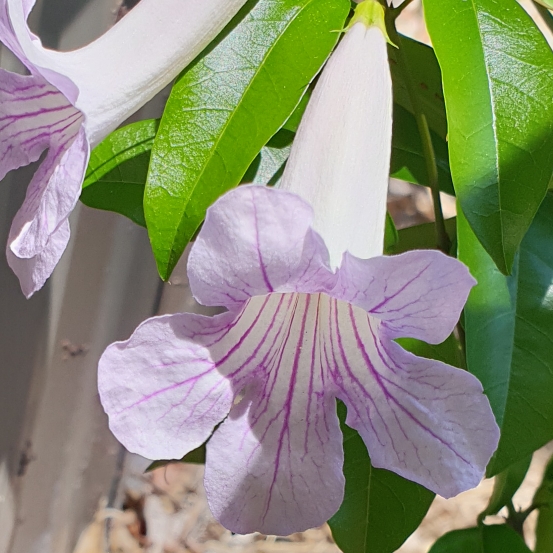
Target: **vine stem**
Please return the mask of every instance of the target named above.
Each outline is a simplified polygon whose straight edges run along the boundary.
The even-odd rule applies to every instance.
[[[402,12],[406,7],[411,4],[414,0],[404,0],[404,2],[397,7],[391,9],[391,16],[394,21]]]
[[[413,110],[422,144],[424,157],[428,176],[428,182],[432,196],[435,219],[435,225],[438,248],[445,253],[449,254],[451,243],[447,233],[441,203],[438,179],[438,172],[435,153],[427,120],[425,115],[421,108],[412,78],[402,48],[402,39],[395,27],[395,10],[391,12],[392,20],[388,30],[391,40],[398,47],[397,58],[399,64],[403,71],[407,90]],[[402,5],[411,0],[407,0]]]

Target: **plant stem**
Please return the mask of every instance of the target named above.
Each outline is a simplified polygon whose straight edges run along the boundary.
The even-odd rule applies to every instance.
[[[405,8],[413,2],[413,0],[405,0],[402,4],[395,8],[390,8],[392,20],[393,19],[394,20],[402,13]]]
[[[534,1],[534,6],[537,10],[539,12],[540,16],[543,21],[547,26],[552,33],[553,33],[553,16],[549,10],[543,6],[535,2]]]
[[[393,42],[398,46],[397,57],[398,62],[403,71],[406,86],[416,121],[423,148],[423,152],[428,176],[428,184],[431,190],[435,219],[435,226],[437,238],[437,245],[440,250],[449,255],[451,243],[446,230],[442,209],[439,189],[437,163],[429,127],[424,113],[421,108],[408,66],[408,64],[403,53],[401,37],[395,28],[393,12],[391,16],[392,20],[390,25],[388,31]]]

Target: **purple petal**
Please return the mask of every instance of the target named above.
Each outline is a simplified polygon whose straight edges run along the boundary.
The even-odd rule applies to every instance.
[[[464,264],[437,251],[418,250],[391,257],[379,257],[363,260],[346,253],[338,273],[338,283],[331,295],[360,307],[382,321],[390,337],[412,337],[434,344],[442,342],[449,336],[458,320],[471,288],[477,283]]]
[[[37,160],[45,149],[74,139],[82,123],[82,115],[67,100],[64,95],[39,76],[24,76],[8,72],[0,69],[0,180],[11,170],[28,164]]]
[[[67,219],[78,200],[89,154],[89,146],[82,128],[76,136],[60,135],[59,140],[52,144],[45,159],[41,164],[28,187],[26,197],[12,224],[9,241],[12,252],[19,258],[31,258],[42,253],[47,246],[50,238]]]
[[[269,343],[268,356],[258,362],[259,370],[247,387],[244,399],[232,409],[228,418],[208,442],[205,481],[209,504],[214,515],[226,527],[235,532],[246,533],[257,531],[269,534],[285,535],[323,524],[336,512],[342,501],[344,488],[342,438],[336,413],[332,382],[327,382],[327,369],[323,369],[318,324],[319,295],[288,294],[279,298],[287,307],[277,314],[282,331],[261,343]],[[271,295],[272,301],[276,301],[279,295]],[[262,298],[254,298],[253,302],[258,304]]]
[[[32,296],[35,292],[42,288],[46,281],[52,273],[65,250],[69,241],[70,233],[69,223],[66,219],[55,232],[50,235],[48,241],[42,251],[36,255],[30,258],[22,258],[15,256],[8,245],[6,249],[7,260],[10,267],[19,279],[21,288],[24,295],[28,298]]]
[[[188,271],[193,294],[201,304],[231,306],[244,301],[253,296],[276,292],[292,292],[296,291],[315,292],[331,288],[335,278],[328,266],[328,253],[321,239],[310,227],[313,215],[311,207],[295,194],[259,186],[243,186],[224,195],[208,211],[204,225],[191,251],[188,267]]]
[[[335,367],[334,379],[341,392],[337,394],[348,406],[347,424],[358,431],[365,441],[374,466],[388,469],[416,482],[445,497],[450,497],[477,485],[483,476],[486,466],[498,443],[499,431],[486,396],[479,381],[469,373],[437,361],[417,357],[403,350],[398,344],[379,335],[381,323],[359,308],[339,301],[331,301],[328,308],[329,325],[327,329],[327,343],[332,344],[328,354]]]
[[[99,363],[99,391],[102,404],[110,419],[110,428],[117,438],[130,450],[152,459],[178,459],[204,442],[218,423],[227,415],[232,404],[231,383],[219,373],[211,357],[209,346],[224,339],[236,315],[225,313],[211,318],[190,314],[171,315],[150,319],[141,324],[128,341],[113,344],[106,349]]]

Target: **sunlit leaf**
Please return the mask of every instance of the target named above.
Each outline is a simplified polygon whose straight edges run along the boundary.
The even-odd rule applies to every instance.
[[[145,194],[144,210],[149,234],[160,275],[167,279],[187,244],[204,218],[206,209],[223,193],[238,184],[261,149],[292,114],[313,78],[319,70],[340,37],[336,30],[342,28],[350,8],[348,0],[260,0],[255,4],[249,1],[233,23],[233,31],[178,78],[172,90],[154,143]]]

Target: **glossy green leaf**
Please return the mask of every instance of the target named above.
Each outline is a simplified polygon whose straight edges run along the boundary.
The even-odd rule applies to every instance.
[[[206,209],[223,193],[237,185],[261,149],[292,114],[310,82],[319,70],[339,38],[336,30],[342,28],[350,8],[348,0],[261,0],[248,3],[238,16],[239,22],[230,34],[178,78],[172,90],[155,140],[145,194],[144,208],[149,234],[160,275],[167,279],[185,247],[204,218]]]
[[[513,274],[508,277],[501,274],[476,238],[462,214],[457,217],[458,227],[459,259],[466,263],[478,283],[470,294],[465,310],[467,368],[482,381],[501,431],[499,446],[488,467],[488,476],[499,473],[515,462],[524,458],[553,438],[553,358],[551,354],[553,341],[553,197],[548,194],[523,241],[513,267]]]
[[[439,538],[428,553],[531,553],[530,549],[526,546],[521,536],[506,525],[494,525],[492,526],[483,526],[452,531]]]
[[[483,520],[488,515],[496,514],[506,505],[510,502],[513,496],[520,486],[526,475],[532,459],[532,455],[531,455],[513,464],[496,476],[492,495],[486,508],[479,516],[479,520]]]
[[[144,120],[124,127],[113,132],[92,151],[87,170],[80,199],[84,204],[90,207],[117,212],[128,217],[140,226],[145,226],[143,203],[144,190],[150,158],[150,153],[159,124],[159,120]]]
[[[389,471],[372,467],[363,441],[357,432],[345,425],[346,406],[339,402],[338,411],[344,436],[344,451],[345,455],[344,472],[346,478],[345,499],[340,509],[329,522],[334,539],[344,553],[393,553],[419,525],[431,504],[434,494],[425,488]]]
[[[451,175],[464,212],[476,235],[501,271],[507,275],[511,270],[516,252],[545,194],[553,171],[553,53],[536,25],[516,0],[423,0],[426,22],[442,70],[448,122]]]

